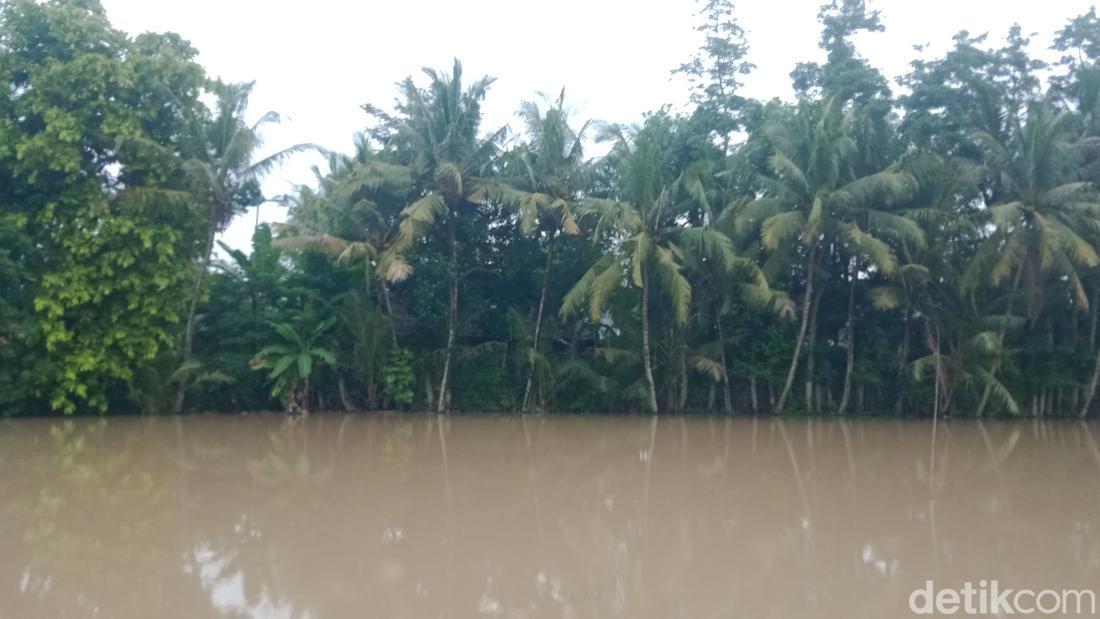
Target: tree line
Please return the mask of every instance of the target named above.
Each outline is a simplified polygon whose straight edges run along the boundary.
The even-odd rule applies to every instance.
[[[261,158],[264,126],[279,120],[273,112],[245,122],[252,85],[212,80],[195,60],[197,51],[175,34],[126,35],[113,28],[97,0],[11,0],[0,9],[0,72],[9,85],[0,118],[0,414],[346,409],[481,411],[807,413],[918,415],[1090,415],[1100,379],[1100,191],[1100,21],[1094,9],[1068,20],[1052,39],[1059,61],[1041,61],[1018,25],[998,44],[963,30],[942,56],[913,60],[908,73],[891,82],[858,52],[854,35],[883,30],[878,13],[859,0],[831,0],[819,12],[824,62],[802,62],[791,73],[795,99],[762,101],[743,96],[742,82],[753,70],[744,31],[729,0],[701,2],[698,53],[673,71],[692,85],[688,110],[657,109],[630,127],[575,117],[565,90],[521,104],[517,129],[485,127],[480,109],[494,79],[467,79],[460,62],[402,80],[392,107],[367,104],[354,154],[338,154],[303,143]],[[311,149],[325,155],[312,183],[286,196],[264,196],[259,181],[288,157]],[[271,198],[289,209],[285,225],[257,225],[248,254],[217,242],[233,218]]]

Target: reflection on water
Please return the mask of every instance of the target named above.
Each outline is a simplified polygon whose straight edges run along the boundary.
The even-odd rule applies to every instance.
[[[1080,423],[940,423],[933,452],[930,425],[922,422],[749,419],[458,417],[412,416],[317,416],[294,423],[272,416],[0,422],[0,616],[35,618],[235,617],[309,619],[356,617],[811,617],[828,618],[908,616],[908,594],[929,578],[946,586],[996,577],[1005,587],[1096,587],[1100,579],[1100,429]]]

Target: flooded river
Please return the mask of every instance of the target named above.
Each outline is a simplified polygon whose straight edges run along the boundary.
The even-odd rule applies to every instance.
[[[1003,587],[1100,587],[1100,427],[1073,422],[940,422],[933,451],[931,423],[910,421],[453,416],[440,422],[436,416],[315,416],[293,423],[276,416],[74,420],[35,419],[0,422],[0,617],[21,619],[249,617],[271,619],[499,617],[560,618],[881,618],[910,616],[909,595],[930,580],[943,587],[996,578]]]

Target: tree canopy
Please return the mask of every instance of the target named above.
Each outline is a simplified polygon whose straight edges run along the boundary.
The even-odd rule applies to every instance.
[[[686,106],[654,109],[632,126],[579,117],[562,86],[519,105],[513,127],[487,127],[481,112],[494,78],[468,75],[457,58],[444,70],[424,69],[399,83],[392,107],[366,103],[353,154],[325,153],[312,182],[283,197],[263,195],[261,181],[285,159],[318,147],[300,143],[261,157],[265,127],[280,118],[272,111],[248,120],[251,84],[226,83],[207,75],[190,44],[174,34],[128,35],[114,28],[96,0],[11,0],[0,7],[0,74],[8,85],[0,113],[0,414],[343,409],[360,410],[643,412],[1091,415],[1100,376],[1100,19],[1093,8],[1052,33],[1054,63],[1041,61],[1021,25],[998,37],[961,31],[938,58],[920,52],[905,75],[889,79],[858,48],[859,37],[884,31],[879,13],[862,0],[830,0],[819,9],[821,60],[798,63],[790,74],[795,100],[754,101],[742,87],[756,67],[734,2],[700,1],[697,52],[672,71],[687,78]],[[256,226],[251,252],[218,247],[217,237],[241,213],[270,199],[287,208],[286,224]]]

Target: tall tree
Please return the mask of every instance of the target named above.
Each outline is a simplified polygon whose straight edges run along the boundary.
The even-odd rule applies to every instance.
[[[587,302],[590,319],[599,321],[610,297],[624,276],[640,291],[641,338],[647,409],[655,415],[659,410],[653,370],[653,357],[651,348],[650,293],[654,286],[664,293],[670,304],[673,321],[680,325],[687,322],[692,293],[690,284],[682,272],[684,256],[682,246],[690,244],[701,254],[728,267],[736,260],[730,239],[714,229],[682,226],[679,219],[700,198],[686,182],[682,172],[675,169],[671,149],[676,121],[663,113],[649,117],[641,128],[631,132],[613,126],[609,134],[616,141],[607,163],[617,171],[618,177],[611,196],[604,198],[586,198],[582,205],[582,214],[595,220],[593,239],[611,238],[611,250],[591,267],[564,298],[560,312],[562,316],[569,316]]]
[[[258,154],[263,146],[262,128],[266,125],[279,122],[279,115],[274,112],[264,113],[256,123],[248,124],[244,118],[254,83],[226,83],[218,81],[210,86],[216,98],[214,118],[198,127],[197,134],[201,147],[199,154],[185,163],[190,183],[189,190],[205,204],[206,241],[194,278],[188,306],[182,345],[182,357],[184,364],[191,360],[196,315],[217,234],[225,230],[235,217],[250,206],[259,206],[264,200],[259,184],[261,178],[292,154],[317,148],[308,144],[298,144],[259,158]],[[183,409],[185,392],[182,388],[178,392],[174,408],[177,412]]]
[[[832,0],[822,6],[818,15],[823,28],[818,46],[827,53],[826,63],[800,62],[791,73],[793,85],[800,98],[807,99],[823,96],[856,101],[865,106],[875,102],[883,102],[889,98],[890,92],[884,76],[859,55],[851,39],[860,32],[883,32],[879,11],[868,11],[864,0]]]
[[[458,326],[460,273],[459,258],[459,222],[463,210],[475,204],[476,178],[487,172],[504,132],[503,128],[484,138],[480,134],[482,101],[494,79],[485,76],[464,89],[461,63],[456,58],[451,74],[424,68],[429,83],[426,88],[420,88],[410,76],[402,82],[396,116],[390,116],[369,105],[364,107],[382,121],[372,134],[404,164],[373,168],[364,176],[364,182],[380,183],[408,174],[416,190],[417,198],[404,209],[394,246],[395,251],[401,255],[413,248],[416,242],[438,227],[444,230],[449,258],[447,318],[447,329],[436,407],[438,412],[449,410],[452,366]]]
[[[2,392],[25,394],[24,407],[75,411],[81,408],[106,409],[112,392],[133,377],[135,368],[171,346],[171,334],[179,317],[181,277],[186,278],[196,221],[193,204],[172,191],[179,166],[178,152],[189,152],[182,131],[202,113],[199,98],[204,76],[193,48],[176,35],[145,34],[132,39],[112,28],[98,1],[42,3],[16,0],[0,7],[0,70],[7,94],[0,105],[0,193],[5,206],[0,221],[0,234],[13,239],[0,261],[18,264],[18,278],[0,277],[0,286],[6,288],[0,311],[16,322],[0,325],[0,357],[17,346],[21,364],[30,374],[0,372]],[[132,147],[139,140],[158,147],[154,149]]]
[[[984,150],[989,167],[998,177],[991,192],[996,202],[987,210],[995,230],[977,250],[963,280],[964,290],[973,290],[981,285],[996,287],[1008,283],[1003,324],[998,332],[998,341],[1003,344],[1007,328],[1015,310],[1018,292],[1026,291],[1025,317],[1033,321],[1039,309],[1042,278],[1053,271],[1065,280],[1079,309],[1088,309],[1089,300],[1080,278],[1079,267],[1096,267],[1100,260],[1093,245],[1080,235],[1082,230],[1095,229],[1100,223],[1100,200],[1091,184],[1078,180],[1077,164],[1079,153],[1068,132],[1072,119],[1069,114],[1055,112],[1045,105],[1033,106],[1026,123],[1012,131],[1004,143],[986,132],[976,132],[974,136]],[[976,411],[979,416],[984,412],[992,389],[987,387]],[[996,375],[999,365],[991,371]]]
[[[701,6],[699,13],[703,22],[695,28],[705,39],[692,58],[672,72],[686,76],[692,88],[691,101],[697,105],[697,114],[702,116],[721,145],[723,154],[728,155],[730,151],[730,141],[733,133],[747,126],[759,105],[739,94],[742,79],[756,67],[746,59],[749,49],[744,30],[735,16],[735,6],[731,0],[700,0]]]
[[[845,115],[836,99],[817,104],[801,103],[795,110],[779,114],[768,126],[766,134],[772,153],[768,161],[768,172],[759,177],[765,192],[763,196],[747,204],[737,216],[739,228],[758,234],[762,248],[784,262],[803,260],[804,287],[800,326],[786,381],[775,408],[778,413],[783,411],[795,379],[815,309],[818,281],[825,266],[823,257],[835,243],[849,255],[888,273],[896,267],[897,261],[893,250],[884,238],[907,238],[914,242],[922,242],[922,233],[915,223],[899,215],[881,210],[876,206],[900,202],[916,188],[911,174],[892,168],[860,176],[853,165],[859,146],[853,136],[851,115]],[[814,379],[812,371],[807,373],[807,390],[811,392]],[[803,250],[800,256],[796,249],[800,238]]]
[[[515,208],[524,234],[537,234],[545,247],[545,265],[542,277],[525,382],[521,410],[526,412],[532,404],[532,391],[540,349],[543,321],[553,271],[555,246],[561,235],[579,235],[581,231],[574,218],[575,202],[583,187],[583,140],[590,122],[585,122],[576,130],[570,125],[564,99],[564,89],[544,112],[535,101],[524,102],[518,114],[523,123],[529,142],[521,145],[506,157],[502,173],[505,182],[484,183],[481,193],[486,200],[499,202]]]

